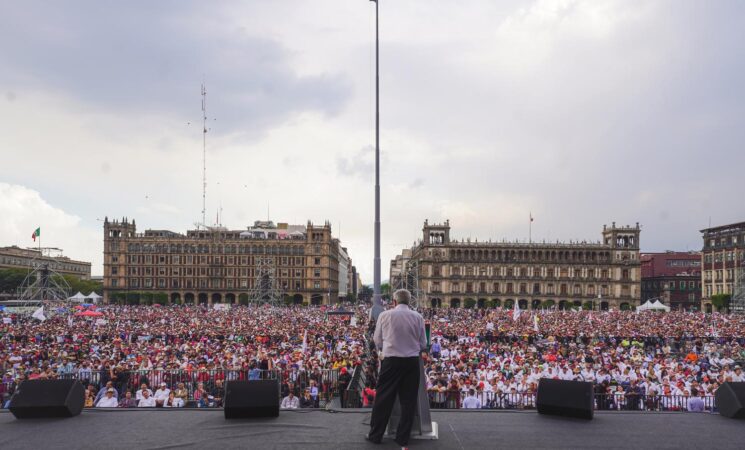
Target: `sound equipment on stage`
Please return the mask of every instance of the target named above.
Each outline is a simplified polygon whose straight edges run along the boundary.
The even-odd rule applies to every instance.
[[[225,386],[224,413],[226,419],[242,418],[275,417],[279,417],[280,401],[280,397],[279,380],[273,380],[235,381],[228,381]]]
[[[537,409],[540,414],[554,415],[587,419],[589,420],[593,418],[594,410],[594,404],[593,385],[589,382],[571,381],[543,378],[540,379],[537,394]]]
[[[715,393],[715,399],[716,405],[721,415],[730,418],[736,418],[740,419],[745,418],[745,382],[725,382],[719,387]]]
[[[85,395],[85,389],[78,380],[26,380],[21,383],[10,401],[9,410],[17,419],[71,417],[79,415],[84,407]]]

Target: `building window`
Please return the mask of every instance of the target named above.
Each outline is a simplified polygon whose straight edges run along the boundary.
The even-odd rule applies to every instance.
[[[321,276],[321,272],[320,269],[314,269],[314,277],[319,277]]]
[[[111,286],[114,287],[118,287],[118,280],[114,279],[115,280],[111,280]]]
[[[315,258],[314,259],[314,264],[316,265],[320,265],[321,263],[321,258],[317,257]]]
[[[320,287],[320,282],[314,282],[314,289],[320,289],[321,285]]]

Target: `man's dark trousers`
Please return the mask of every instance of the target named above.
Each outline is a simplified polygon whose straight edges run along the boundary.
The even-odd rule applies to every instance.
[[[407,444],[409,439],[417,404],[420,377],[419,368],[419,356],[414,357],[386,357],[382,360],[380,373],[377,385],[371,420],[371,430],[369,434],[370,439],[376,441],[382,439],[392,412],[396,396],[400,398],[401,415],[395,439],[398,444]]]

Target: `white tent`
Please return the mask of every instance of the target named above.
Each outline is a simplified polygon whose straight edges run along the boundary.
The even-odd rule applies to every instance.
[[[70,300],[83,303],[86,299],[86,295],[85,297],[81,292],[79,292],[77,293],[71,297],[68,298],[68,300]]]
[[[653,302],[647,300],[645,303],[637,307],[636,310],[639,311],[653,310],[654,311],[670,311],[670,308],[666,306],[657,300]]]
[[[85,298],[91,302],[89,303],[96,303],[103,297],[93,291]]]
[[[671,311],[670,310],[670,307],[667,306],[662,303],[658,300],[654,300],[656,301],[652,303],[652,306],[657,310],[663,310],[667,312]]]

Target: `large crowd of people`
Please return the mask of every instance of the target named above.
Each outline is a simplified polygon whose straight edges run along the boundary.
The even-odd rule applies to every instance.
[[[714,407],[713,394],[724,381],[745,381],[741,365],[745,358],[745,316],[678,312],[662,313],[657,312],[583,311],[515,312],[510,310],[461,310],[429,310],[424,313],[433,323],[433,345],[425,366],[432,406],[451,408],[530,408],[535,406],[535,396],[540,378],[586,381],[594,382],[597,409],[664,410],[710,410]]]
[[[75,378],[86,384],[86,407],[221,407],[225,382],[233,379],[280,378],[284,408],[317,407],[335,393],[341,397],[353,372],[358,366],[366,385],[359,393],[362,406],[369,406],[375,397],[375,354],[366,351],[367,307],[347,305],[350,315],[333,315],[325,307],[243,306],[222,309],[199,306],[99,306],[99,317],[81,317],[77,309],[62,310],[43,321],[25,315],[5,314],[0,329],[0,393],[4,404],[22,379]],[[712,395],[724,381],[745,381],[741,365],[745,358],[745,316],[680,312],[575,311],[515,311],[498,309],[426,309],[421,312],[431,324],[432,346],[424,361],[431,406],[449,408],[533,408],[540,378],[593,381],[597,395],[596,408],[604,409],[704,410],[713,408]]]
[[[27,379],[52,378],[76,378],[86,385],[86,406],[96,406],[99,400],[107,397],[109,387],[121,406],[147,406],[154,401],[156,406],[183,405],[205,407],[220,407],[224,391],[224,382],[233,379],[281,378],[283,397],[291,391],[300,399],[308,392],[316,406],[331,394],[359,362],[364,349],[364,327],[354,326],[356,318],[326,314],[325,308],[279,307],[253,306],[228,309],[191,306],[101,306],[95,311],[101,316],[85,317],[77,310],[61,311],[43,322],[27,315],[6,314],[0,328],[0,368],[2,372],[1,393],[6,401],[20,381]],[[365,309],[356,309],[352,312],[362,317]],[[125,393],[132,394],[133,402],[128,399]]]

